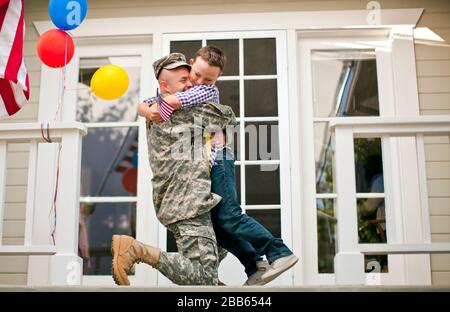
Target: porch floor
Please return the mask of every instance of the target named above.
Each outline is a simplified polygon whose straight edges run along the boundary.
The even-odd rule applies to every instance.
[[[159,287],[147,287],[127,286],[123,287],[89,286],[16,286],[0,285],[0,292],[450,292],[450,285],[446,286],[305,286],[283,287],[256,287],[222,286],[218,287],[196,286]]]

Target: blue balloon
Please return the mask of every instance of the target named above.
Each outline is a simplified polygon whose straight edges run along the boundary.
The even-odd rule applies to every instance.
[[[132,163],[134,167],[137,167],[138,165],[138,153],[139,152],[135,151],[132,157]]]
[[[74,29],[79,26],[86,17],[87,9],[87,0],[50,0],[48,9],[51,19],[55,26],[60,29],[65,31]]]

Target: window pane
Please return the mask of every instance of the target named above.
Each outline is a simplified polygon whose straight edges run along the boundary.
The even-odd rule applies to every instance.
[[[279,135],[278,122],[249,122],[245,123],[246,139],[245,138],[246,158],[248,160],[280,160],[279,145]]]
[[[313,89],[314,111],[314,117],[355,116],[379,116],[379,111],[377,73],[375,51],[363,50],[332,50],[328,51],[312,51],[312,58]]]
[[[137,171],[137,128],[90,128],[87,135],[83,137],[82,148],[81,190],[81,196],[134,196],[136,191]]]
[[[276,75],[276,42],[275,38],[259,38],[257,39],[244,39],[244,75]]]
[[[319,123],[314,123],[314,146],[315,158],[316,180],[316,193],[331,193],[334,191],[333,178],[333,155],[334,151],[330,133],[328,130],[328,123],[323,122]]]
[[[359,240],[360,243],[386,243],[386,231],[385,208],[385,202],[383,198],[369,198],[365,199],[357,199],[358,218]]]
[[[276,204],[280,204],[280,189],[279,166],[275,165],[248,165],[245,167],[246,171],[246,204],[253,205]]]
[[[226,105],[230,106],[233,110],[236,116],[239,117],[240,111],[239,105],[240,101],[239,92],[240,94],[239,87],[239,81],[217,81],[216,84],[219,90],[220,98],[220,103]]]
[[[334,273],[334,260],[336,244],[336,219],[334,216],[334,199],[317,199],[317,223],[318,245],[318,265],[319,273]]]
[[[76,120],[83,122],[122,122],[135,121],[137,118],[137,106],[139,102],[140,66],[140,57],[117,57],[115,58],[81,59],[80,64],[78,87],[77,112]],[[90,87],[90,82],[93,75],[98,68],[107,64],[122,64],[127,64],[127,66],[119,65],[128,73],[129,85],[127,92],[121,97],[115,100],[104,100],[92,95]]]
[[[356,189],[358,193],[367,193],[371,192],[376,193],[384,193],[383,170],[382,157],[381,140],[380,138],[366,139],[354,139],[355,157]]]
[[[277,79],[266,79],[264,80],[245,80],[244,83],[245,105],[245,117],[257,117],[278,116],[277,107]]]
[[[385,211],[385,202],[383,198],[369,198],[365,199],[357,199],[358,223],[358,229],[359,243],[386,243],[387,239]],[[365,272],[388,272],[388,257],[385,255],[365,255]]]
[[[184,54],[188,62],[189,58],[193,58],[197,51],[201,48],[202,44],[202,40],[194,40],[192,41],[171,41],[170,44],[170,49],[171,53],[175,53],[176,52]]]
[[[80,206],[80,221],[79,244],[79,256],[83,258],[83,274],[88,275],[111,275],[111,237],[115,234],[136,236],[136,207],[135,203],[104,203],[88,204],[82,203]]]
[[[215,46],[222,50],[227,58],[227,62],[222,75],[225,76],[235,76],[239,75],[239,39],[227,39],[225,40],[207,40],[207,45]]]
[[[281,238],[281,224],[280,209],[250,209],[246,211],[247,214],[255,219],[268,230],[272,233],[274,237]]]

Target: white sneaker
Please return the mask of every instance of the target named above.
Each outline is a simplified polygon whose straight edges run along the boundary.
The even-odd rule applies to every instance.
[[[268,282],[263,280],[262,281],[262,276],[267,270],[271,269],[271,267],[267,261],[263,260],[256,262],[257,270],[256,272],[249,276],[249,277],[243,286],[259,286],[264,285]]]
[[[294,266],[299,260],[295,255],[291,254],[292,255],[282,257],[273,261],[269,270],[268,270],[261,276],[261,280],[262,280],[266,283],[270,282],[271,281],[280,275],[287,270]]]

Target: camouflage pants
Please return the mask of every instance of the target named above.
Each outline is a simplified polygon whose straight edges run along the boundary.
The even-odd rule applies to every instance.
[[[159,261],[156,267],[159,271],[174,283],[180,285],[218,285],[218,269],[219,259],[217,243],[209,212],[197,217],[177,222],[168,226],[168,229],[174,234],[179,252],[177,253],[161,252]]]

